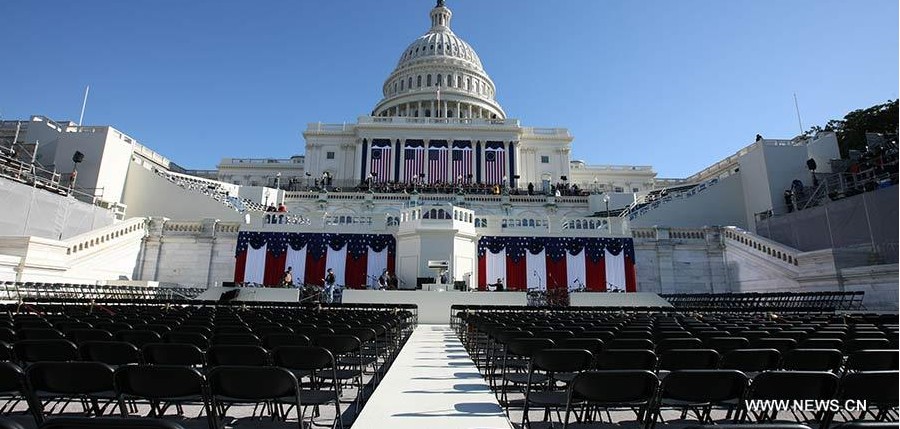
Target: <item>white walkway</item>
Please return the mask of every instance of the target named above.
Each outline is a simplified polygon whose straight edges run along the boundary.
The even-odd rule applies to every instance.
[[[419,325],[353,424],[357,428],[414,429],[449,429],[453,428],[508,429],[512,427],[491,391],[449,326],[443,325]]]

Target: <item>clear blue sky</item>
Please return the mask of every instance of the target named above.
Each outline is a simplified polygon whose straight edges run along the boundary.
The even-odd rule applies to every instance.
[[[583,1],[448,0],[454,31],[474,46],[498,89],[498,99],[510,117],[520,118],[526,126],[568,127],[575,136],[573,156],[596,164],[654,165],[661,178],[687,176],[750,143],[757,132],[771,138],[791,138],[799,132],[792,94],[798,95],[805,128],[898,96],[898,1],[797,0]],[[211,168],[223,157],[284,157],[304,151],[301,133],[308,122],[351,122],[370,111],[381,97],[380,88],[407,44],[427,30],[431,0],[375,1],[119,1],[0,1],[5,60],[0,70],[0,113],[3,119],[27,118],[32,113],[77,121],[84,86],[92,85],[85,124],[115,126],[187,168]]]

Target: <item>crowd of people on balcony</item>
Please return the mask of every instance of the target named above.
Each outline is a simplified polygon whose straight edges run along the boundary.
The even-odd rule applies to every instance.
[[[333,192],[366,192],[410,194],[414,193],[425,194],[455,194],[478,195],[543,195],[566,196],[584,196],[590,193],[576,185],[564,182],[549,185],[547,189],[538,188],[532,183],[528,183],[526,187],[512,187],[506,182],[502,184],[490,184],[461,179],[456,182],[447,182],[443,181],[428,183],[423,180],[414,179],[409,182],[390,181],[386,182],[378,182],[369,178],[359,182],[341,183],[331,180],[314,180],[307,184],[296,181],[292,181],[280,186],[283,190],[290,191]]]

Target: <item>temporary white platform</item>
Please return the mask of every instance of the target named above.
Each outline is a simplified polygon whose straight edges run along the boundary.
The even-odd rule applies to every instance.
[[[650,306],[665,307],[673,307],[670,303],[662,298],[656,293],[641,292],[631,293],[614,293],[592,292],[576,292],[570,294],[570,306],[579,307],[592,307],[590,306],[602,307],[606,306],[613,307],[646,307]]]
[[[353,424],[353,427],[397,429],[467,429],[471,428],[494,429],[512,429],[511,425],[500,405],[456,336],[448,326],[420,325],[415,330]]]
[[[343,291],[342,303],[367,304],[414,304],[418,306],[418,324],[437,324],[444,325],[450,323],[450,306],[455,305],[494,305],[525,306],[527,302],[527,296],[525,292],[492,292],[424,291],[420,290],[402,291],[367,290],[354,290]]]

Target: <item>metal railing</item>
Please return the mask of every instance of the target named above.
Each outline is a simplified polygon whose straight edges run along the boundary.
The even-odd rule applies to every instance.
[[[844,292],[831,291],[827,292],[808,292],[738,293],[670,294],[659,295],[679,310],[704,311],[837,311],[853,311],[864,310],[863,302],[864,292],[860,291],[852,292]]]

